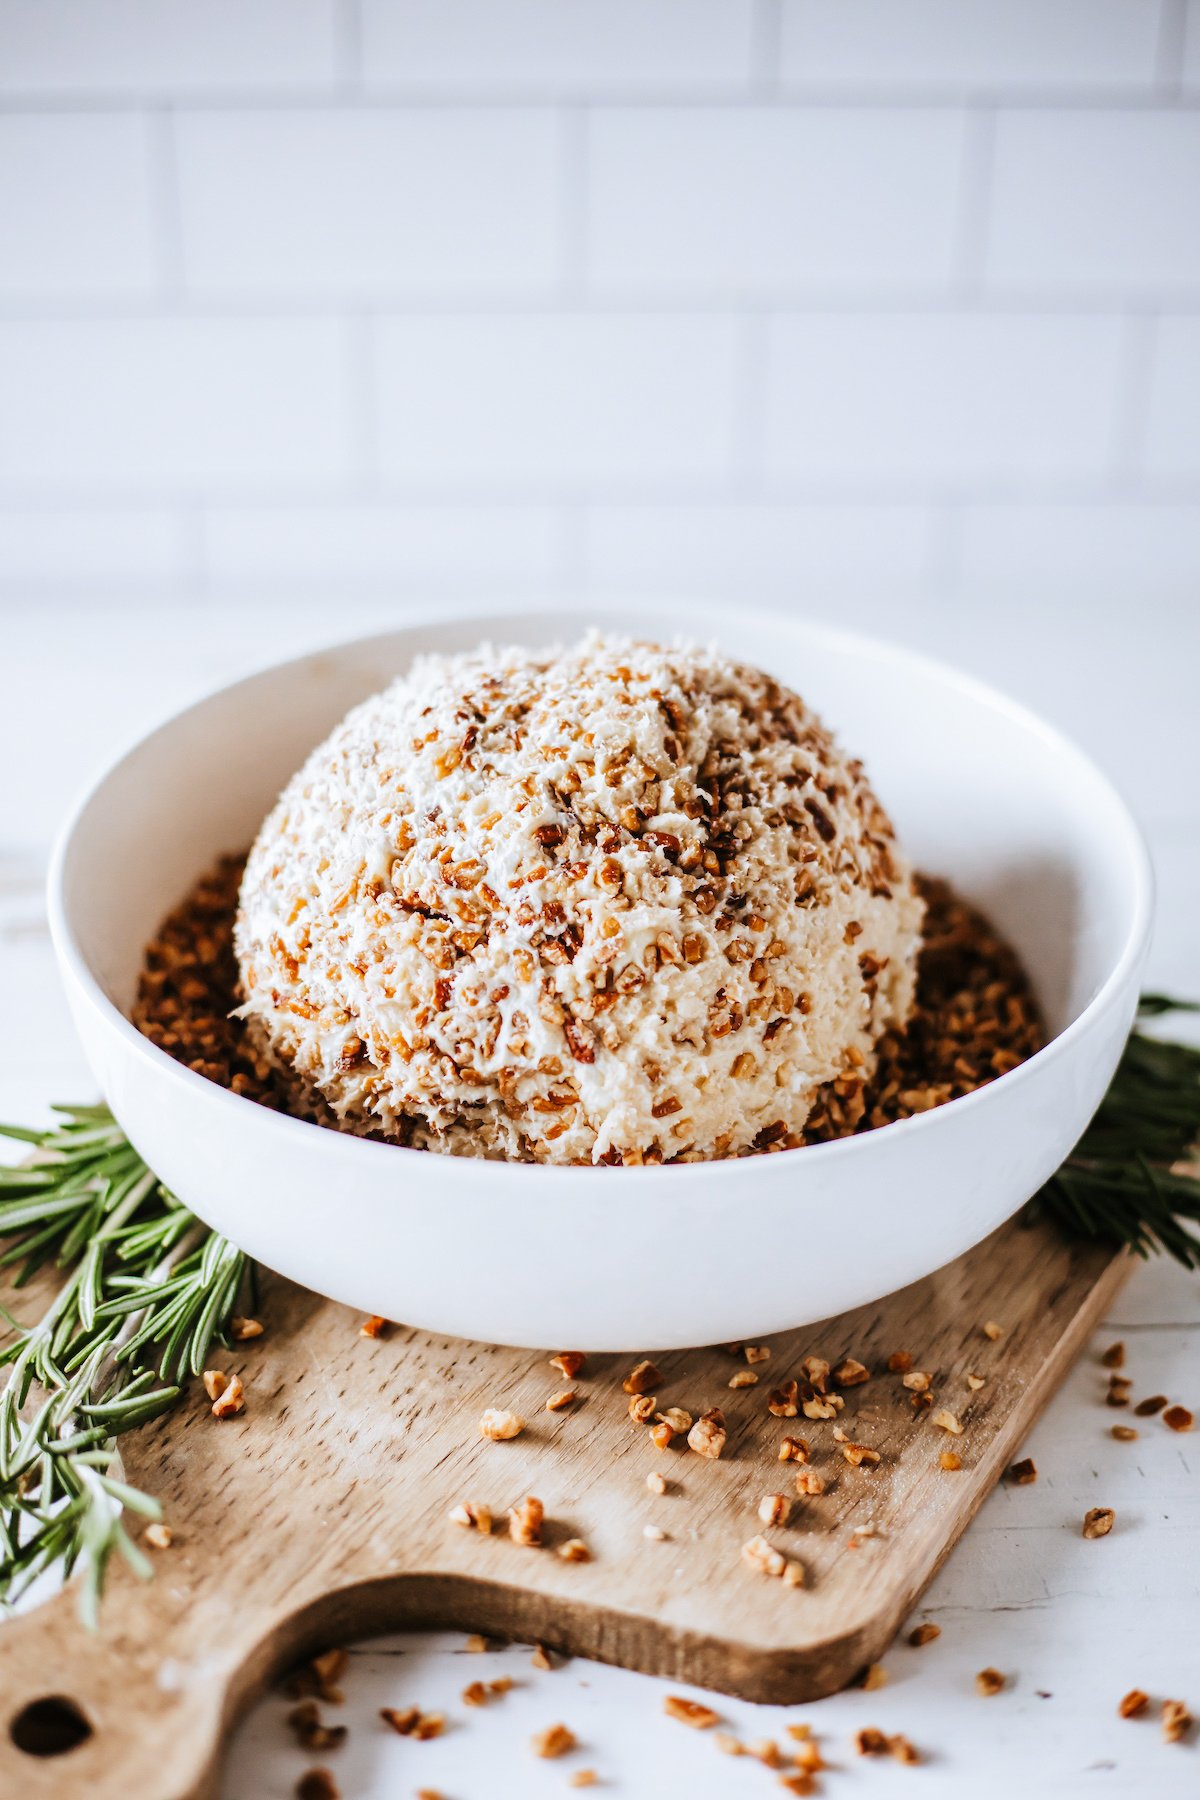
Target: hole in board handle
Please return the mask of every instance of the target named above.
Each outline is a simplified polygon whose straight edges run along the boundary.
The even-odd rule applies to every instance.
[[[75,1702],[65,1696],[49,1695],[28,1703],[9,1723],[10,1738],[19,1750],[32,1757],[49,1758],[63,1755],[76,1748],[93,1735],[93,1727]]]

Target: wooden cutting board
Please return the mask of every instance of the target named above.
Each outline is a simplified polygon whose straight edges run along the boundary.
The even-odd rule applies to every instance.
[[[234,1722],[286,1665],[314,1650],[395,1627],[437,1625],[520,1638],[762,1701],[799,1703],[837,1691],[880,1655],[1006,1465],[1110,1302],[1130,1264],[1125,1255],[1064,1242],[1049,1228],[1009,1224],[964,1258],[874,1306],[772,1340],[756,1387],[728,1387],[745,1360],[726,1347],[659,1355],[658,1406],[725,1410],[729,1443],[717,1463],[678,1446],[661,1453],[629,1418],[622,1383],[634,1359],[593,1356],[571,1385],[541,1355],[439,1338],[397,1327],[378,1341],[360,1335],[355,1314],[275,1279],[261,1300],[265,1335],[212,1361],[244,1375],[248,1406],[238,1419],[214,1421],[200,1387],[172,1414],[124,1440],[127,1478],[161,1497],[176,1538],[147,1586],[115,1567],[98,1636],[82,1631],[70,1591],[0,1628],[0,1793],[32,1800],[189,1800],[214,1793],[222,1746]],[[865,1362],[872,1379],[848,1390],[838,1420],[781,1419],[767,1413],[768,1394],[810,1354]],[[446,1515],[460,1501],[482,1502],[498,1517],[531,1492],[546,1506],[545,1548],[518,1547],[500,1524],[490,1538],[458,1527]],[[806,1438],[826,1493],[794,1502],[789,1525],[767,1530],[756,1515],[764,1494],[793,1494],[795,1467],[776,1456],[785,1433]],[[900,1350],[933,1375],[936,1400],[963,1422],[953,1437],[920,1412],[887,1359]],[[64,1754],[34,1756],[16,1747],[42,1722],[53,1748],[64,1708],[35,1706],[53,1696],[83,1714],[92,1734]],[[742,1544],[760,1532],[807,1572],[803,1588],[757,1574],[740,1558]],[[529,1428],[508,1443],[481,1440],[477,1421],[489,1405],[523,1413]],[[877,1468],[854,1468],[843,1458],[834,1425],[881,1453]],[[554,1548],[572,1535],[585,1539],[595,1560],[567,1563]],[[762,1250],[764,1255],[820,1256],[819,1237]],[[546,1412],[547,1397],[574,1384],[581,1398],[569,1411]],[[666,1474],[671,1489],[659,1497],[645,1486],[651,1470]],[[686,1247],[663,1281],[688,1280]],[[945,1449],[962,1456],[958,1473],[939,1467]],[[564,1259],[559,1280],[587,1279]],[[990,1320],[1004,1328],[996,1342],[981,1329]]]

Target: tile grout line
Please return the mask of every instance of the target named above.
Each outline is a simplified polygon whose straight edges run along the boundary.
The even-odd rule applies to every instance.
[[[683,112],[721,106],[741,112],[763,107],[905,113],[914,111],[1007,110],[1153,114],[1161,109],[1166,90],[1150,80],[1138,87],[1113,85],[1004,87],[934,84],[926,87],[849,82],[803,83],[782,81],[766,95],[750,78],[733,83],[695,81],[690,88],[575,84],[534,84],[499,90],[470,85],[373,82],[368,89],[335,70],[323,84],[218,90],[181,85],[157,89],[88,91],[68,88],[38,93],[11,91],[3,94],[3,111],[13,115],[70,115],[170,109],[223,113],[335,110],[351,102],[358,111],[387,111],[401,105],[415,112],[434,112],[446,108],[499,112],[584,104],[633,111],[661,110]],[[1200,111],[1200,91],[1180,86],[1171,110]],[[356,53],[342,49],[339,61]]]
[[[1155,57],[1155,87],[1162,98],[1179,99],[1183,93],[1184,62],[1188,29],[1188,11],[1187,0],[1160,0],[1159,28]]]
[[[754,0],[751,28],[749,79],[752,93],[766,103],[777,102],[780,96],[782,34],[781,0]]]
[[[579,501],[600,505],[730,507],[752,502],[766,506],[845,505],[878,506],[947,504],[1013,506],[1105,505],[1113,500],[1111,469],[1104,472],[1028,476],[1011,470],[989,477],[970,477],[958,482],[942,477],[819,477],[764,474],[752,496],[731,484],[727,475],[707,479],[667,474],[625,479],[618,476],[557,482],[550,476],[534,476],[509,484],[445,477],[427,483],[379,474],[378,500],[417,508],[519,506],[555,506]],[[185,505],[253,510],[341,508],[353,497],[342,487],[301,482],[276,486],[230,487],[185,481],[171,487],[122,486],[98,496],[92,487],[66,484],[53,490],[0,484],[0,511],[56,515],[69,511],[113,512],[168,509]],[[1200,477],[1189,475],[1148,477],[1128,499],[1147,505],[1194,507],[1200,505]]]
[[[987,283],[967,289],[952,278],[909,283],[778,285],[750,289],[699,282],[687,287],[567,284],[560,278],[523,290],[488,283],[410,290],[384,288],[374,293],[279,291],[227,293],[180,289],[176,315],[197,322],[218,320],[249,324],[307,319],[336,321],[364,316],[451,317],[485,314],[502,319],[556,308],[568,315],[628,318],[733,318],[760,314],[869,319],[892,315],[988,315],[1000,318],[1118,317],[1142,303],[1185,316],[1200,313],[1200,277],[1180,283],[1165,282],[1143,295],[1129,286]],[[95,291],[64,299],[55,295],[0,303],[0,325],[86,324],[102,326],[116,322],[145,322],[161,316],[162,296],[117,296]]]
[[[1117,380],[1113,406],[1111,468],[1112,478],[1124,492],[1137,492],[1142,483],[1149,425],[1149,411],[1154,362],[1158,342],[1159,318],[1155,311],[1140,311],[1127,314],[1123,327]]]
[[[151,227],[160,284],[157,306],[148,310],[151,317],[179,308],[186,294],[186,281],[182,213],[174,113],[170,107],[157,107],[145,113],[149,166]],[[43,311],[36,316],[43,319],[48,315]]]
[[[207,515],[204,506],[194,502],[179,509],[177,515],[183,559],[183,576],[182,585],[184,598],[193,603],[210,600],[212,596]]]
[[[335,0],[336,6],[334,17],[334,53],[339,85],[345,98],[352,100],[362,97],[365,78],[365,61],[363,43],[363,20],[359,0]]]
[[[741,317],[737,349],[736,380],[731,427],[732,462],[731,483],[731,501],[736,504],[760,501],[767,477],[768,457],[769,390],[772,320],[769,314],[745,314]]]
[[[958,206],[953,232],[951,262],[952,288],[960,304],[977,305],[986,299],[985,269],[993,199],[996,129],[995,112],[977,107],[965,113]]]
[[[587,517],[589,509],[588,501],[580,500],[558,505],[554,512],[554,536],[557,583],[564,592],[581,593],[591,588],[591,571],[589,566]]]
[[[573,104],[558,108],[556,217],[555,221],[557,280],[549,297],[559,309],[587,306],[587,278],[591,204],[591,119],[589,107]]]
[[[957,584],[961,584],[963,543],[962,534],[964,506],[959,502],[942,501],[927,507],[927,540],[925,548],[925,576],[931,594],[940,597],[954,593]]]
[[[379,351],[377,321],[373,314],[344,318],[347,424],[349,455],[348,486],[346,493],[336,495],[335,504],[347,505],[365,501],[378,502],[382,487],[382,421],[378,397],[378,367]]]

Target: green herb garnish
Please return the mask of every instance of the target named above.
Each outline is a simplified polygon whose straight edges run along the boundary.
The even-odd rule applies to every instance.
[[[195,1218],[165,1190],[132,1147],[105,1106],[57,1108],[63,1120],[42,1132],[0,1125],[0,1133],[28,1144],[36,1160],[21,1167],[0,1167],[0,1269],[16,1268],[16,1290],[49,1264],[67,1275],[44,1314],[28,1327],[0,1307],[0,1316],[13,1335],[0,1334],[0,1368],[10,1366],[0,1405],[0,1606],[11,1604],[43,1571],[82,1569],[81,1609],[93,1624],[107,1564],[116,1550],[144,1577],[151,1570],[121,1524],[124,1508],[157,1519],[159,1504],[121,1481],[117,1438],[167,1409],[179,1398],[183,1380],[202,1371],[211,1343],[223,1335],[248,1271],[244,1254]]]

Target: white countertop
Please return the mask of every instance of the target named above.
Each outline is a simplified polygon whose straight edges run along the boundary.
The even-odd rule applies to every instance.
[[[996,1491],[913,1616],[938,1622],[941,1638],[919,1651],[900,1643],[886,1656],[887,1688],[782,1710],[709,1699],[745,1742],[781,1735],[784,1722],[809,1721],[833,1770],[821,1791],[991,1796],[1190,1795],[1200,1791],[1200,1738],[1164,1746],[1156,1716],[1121,1722],[1115,1704],[1132,1686],[1200,1708],[1200,1436],[1179,1436],[1146,1419],[1135,1444],[1113,1442],[1102,1376],[1094,1353],[1117,1335],[1125,1340],[1136,1393],[1165,1392],[1200,1412],[1200,1280],[1159,1261],[1135,1272],[1104,1328],[1028,1441],[1040,1474],[1036,1485]],[[332,637],[378,628],[397,615],[378,605],[326,606],[248,609],[83,607],[14,611],[5,624],[0,749],[9,775],[0,787],[0,1116],[25,1123],[43,1118],[49,1103],[94,1092],[59,994],[40,891],[48,840],[73,791],[112,751],[187,698],[244,670]],[[466,1656],[460,1635],[415,1633],[354,1650],[343,1709],[349,1741],[326,1757],[347,1800],[395,1800],[427,1787],[452,1800],[515,1800],[566,1792],[575,1769],[595,1768],[604,1793],[653,1800],[683,1793],[705,1800],[780,1789],[759,1763],[720,1756],[709,1733],[692,1732],[662,1715],[662,1695],[679,1687],[579,1660],[547,1673],[532,1670],[527,1649]],[[1200,654],[1200,611],[1175,599],[1101,611],[1072,595],[1010,604],[861,609],[863,624],[934,649],[1005,686],[1077,737],[1131,795],[1150,836],[1160,880],[1159,922],[1146,983],[1200,996],[1196,922],[1200,917],[1200,712],[1193,697]],[[292,1743],[278,1697],[253,1711],[232,1744],[221,1800],[285,1800],[310,1762]],[[849,1737],[864,1724],[907,1735],[924,1754],[920,1771],[854,1756]],[[399,1739],[378,1721],[378,1706],[415,1704],[449,1713],[445,1737],[425,1744]],[[581,1746],[563,1761],[539,1762],[528,1748],[531,1733],[562,1719]],[[486,1710],[465,1709],[457,1696],[470,1679],[512,1673],[519,1686]],[[1114,1507],[1118,1522],[1108,1539],[1083,1541],[1079,1521],[1094,1504]],[[1006,1673],[1006,1690],[989,1700],[975,1694],[974,1672],[990,1664]]]

